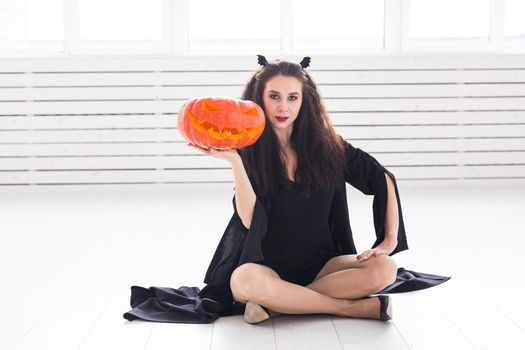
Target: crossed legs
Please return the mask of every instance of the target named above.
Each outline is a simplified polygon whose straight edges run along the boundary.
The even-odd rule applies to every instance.
[[[363,298],[382,289],[395,281],[397,268],[395,262],[391,257],[384,255],[377,256],[364,262],[358,262],[355,255],[344,255],[335,257],[328,261],[312,283],[305,287],[282,280],[274,270],[261,264],[249,263],[240,266],[231,274],[230,285],[234,299],[242,303],[250,301],[281,313],[296,314],[326,313],[342,316],[374,318],[379,318],[379,300],[375,298]]]

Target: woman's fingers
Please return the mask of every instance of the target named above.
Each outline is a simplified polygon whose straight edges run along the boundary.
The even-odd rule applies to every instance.
[[[224,149],[204,148],[191,143],[187,143],[187,145],[195,148],[207,155],[212,156],[216,158],[223,159],[232,163],[235,159],[239,157],[239,155],[235,149]]]
[[[210,152],[207,150],[203,149],[199,149],[199,151],[207,155],[210,155]]]
[[[188,145],[193,147],[197,149],[203,153],[207,155],[212,156],[219,158],[223,158],[226,159],[224,155],[221,154],[221,151],[211,148],[205,148],[198,146],[194,144],[188,143]]]
[[[370,249],[372,250],[367,250],[360,254],[355,258],[357,258],[359,262],[365,261],[380,254],[376,249]]]
[[[209,150],[204,148],[191,143],[188,143],[188,145],[200,151],[205,154],[210,155],[210,154]]]
[[[364,261],[367,255],[368,251],[365,251],[363,252],[357,256],[358,261]]]

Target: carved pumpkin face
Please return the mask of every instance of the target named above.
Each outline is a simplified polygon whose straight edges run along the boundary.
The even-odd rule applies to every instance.
[[[178,119],[178,125],[179,131],[185,139],[194,144],[203,148],[226,149],[231,149],[244,147],[255,143],[262,133],[265,126],[265,117],[262,108],[254,102],[250,101],[223,97],[206,97],[202,98],[194,98],[189,100],[184,104],[179,112]]]

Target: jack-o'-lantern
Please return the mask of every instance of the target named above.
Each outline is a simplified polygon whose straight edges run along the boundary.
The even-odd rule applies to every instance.
[[[182,107],[179,112],[178,119],[178,125],[179,131],[184,138],[195,145],[205,148],[224,149],[231,149],[244,147],[255,143],[262,133],[265,126],[265,117],[262,108],[254,102],[245,100],[223,97],[204,97],[200,98],[193,98],[187,101]]]

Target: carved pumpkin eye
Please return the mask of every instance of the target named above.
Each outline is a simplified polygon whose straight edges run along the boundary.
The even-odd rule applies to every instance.
[[[265,117],[262,108],[252,101],[243,100],[219,97],[193,98],[184,104],[179,112],[177,124],[179,131],[184,138],[190,142],[201,147],[207,148],[224,149],[230,149],[248,146],[256,142],[263,132],[265,125]]]
[[[256,107],[255,107],[253,108],[252,108],[244,112],[245,114],[250,115],[257,117],[259,114],[259,113]]]
[[[206,101],[202,101],[202,111],[216,111],[220,109],[219,107],[215,106],[210,103]]]

